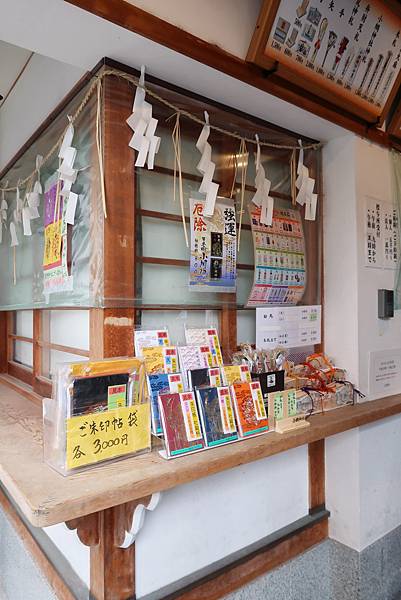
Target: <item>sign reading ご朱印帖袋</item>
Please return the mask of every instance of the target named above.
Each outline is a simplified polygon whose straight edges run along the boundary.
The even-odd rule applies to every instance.
[[[140,451],[150,447],[150,409],[148,403],[144,403],[108,411],[77,416],[67,419],[66,428],[66,461],[68,469],[74,469],[108,459]]]
[[[205,201],[190,198],[191,257],[190,262],[190,276],[189,285],[191,291],[236,292],[236,220],[234,204],[233,200],[219,197],[216,202],[213,216],[208,217],[204,216]]]

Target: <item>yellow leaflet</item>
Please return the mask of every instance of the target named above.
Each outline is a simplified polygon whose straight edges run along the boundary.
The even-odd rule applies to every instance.
[[[43,265],[44,267],[56,264],[61,261],[62,244],[61,246],[62,239],[61,232],[61,220],[58,221],[50,224],[45,227],[44,244],[44,252]]]
[[[142,349],[142,353],[145,364],[146,371],[148,374],[162,372],[164,369],[164,359],[163,346],[155,346],[153,347],[145,347]]]
[[[113,374],[123,372],[139,371],[143,361],[138,358],[134,358],[124,359],[118,358],[116,359],[109,359],[101,361],[90,361],[78,363],[74,363],[70,365],[72,375],[77,376],[89,376]]]
[[[250,372],[242,370],[240,365],[227,365],[222,367],[225,377],[225,381],[226,379],[225,385],[230,386],[238,382],[251,382]]]
[[[150,446],[150,415],[149,404],[145,403],[99,413],[95,413],[69,418],[66,423],[67,451],[67,468],[72,469],[104,460],[143,450]]]

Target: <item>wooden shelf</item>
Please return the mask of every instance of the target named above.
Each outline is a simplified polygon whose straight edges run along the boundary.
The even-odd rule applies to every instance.
[[[43,462],[42,449],[42,419],[40,407],[28,401],[21,394],[0,382],[0,481],[32,525],[42,527],[70,520],[180,485],[247,463],[280,453],[383,418],[401,413],[401,394],[374,401],[339,409],[312,417],[310,427],[283,435],[271,433],[229,445],[169,461],[163,460],[155,450],[148,454],[97,467],[93,470],[66,477],[59,475]]]

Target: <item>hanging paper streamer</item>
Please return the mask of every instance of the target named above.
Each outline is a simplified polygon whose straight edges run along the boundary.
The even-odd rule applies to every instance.
[[[206,216],[213,216],[219,185],[213,181],[213,177],[215,169],[215,165],[211,159],[212,151],[211,145],[209,144],[208,139],[210,134],[209,117],[208,113],[205,110],[204,114],[205,118],[205,124],[197,141],[196,146],[202,156],[196,168],[203,176],[202,182],[199,188],[199,192],[206,195],[203,214]]]
[[[11,242],[10,246],[12,247],[20,245],[19,244],[17,236],[16,227],[16,226],[13,220],[10,224],[10,230]]]
[[[74,193],[75,192],[70,192],[68,197],[66,210],[65,213],[65,220],[67,224],[74,225],[75,221],[75,215],[78,197],[78,194]]]
[[[256,157],[256,174],[255,181],[256,191],[254,197],[252,198],[252,202],[261,209],[260,218],[261,224],[271,226],[273,217],[274,199],[269,194],[271,185],[271,181],[266,178],[265,170],[261,163],[261,153],[260,149],[259,136],[256,135],[257,148]]]
[[[309,176],[309,169],[303,164],[304,158],[304,151],[301,140],[298,140],[300,146],[297,170],[297,175],[296,186],[299,191],[296,198],[296,202],[302,206],[305,205],[305,220],[316,220],[317,194],[313,193],[315,182],[315,180]]]
[[[77,153],[76,148],[72,146],[72,143],[74,135],[74,127],[69,117],[70,122],[61,145],[58,156],[60,160],[60,164],[58,169],[59,179],[63,182],[62,191],[62,196],[68,196],[71,189],[72,185],[76,181],[78,170],[73,168]]]
[[[15,204],[16,206],[13,211],[13,219],[15,223],[21,223],[22,221],[22,215],[23,203],[20,194],[20,190],[18,186],[17,185]]]
[[[36,170],[34,176],[36,173],[36,180],[33,186],[32,190],[27,191],[26,196],[26,201],[29,208],[30,220],[33,220],[39,218],[40,195],[42,194],[42,188],[40,180],[40,168],[43,160],[43,156],[37,155],[36,160]]]
[[[137,156],[135,166],[144,168],[146,161],[148,169],[152,170],[154,167],[154,159],[160,147],[160,137],[155,136],[158,120],[152,117],[152,105],[144,99],[146,94],[144,87],[145,83],[145,67],[141,66],[141,75],[139,81],[139,87],[137,87],[133,105],[133,111],[126,123],[130,126],[134,133],[129,143],[130,147],[137,151]]]
[[[75,213],[78,199],[78,195],[70,190],[75,182],[78,174],[78,169],[73,168],[77,153],[76,148],[72,145],[74,134],[74,128],[70,118],[70,124],[67,129],[62,143],[60,148],[59,155],[60,163],[58,171],[59,175],[55,207],[55,222],[57,221],[56,217],[60,207],[60,198],[63,197],[63,205],[66,209],[61,211],[64,216],[65,223],[72,225],[75,223]],[[103,202],[103,208],[105,212],[105,206]]]
[[[0,244],[2,243],[3,235],[3,227],[6,228],[7,219],[7,215],[8,205],[5,199],[5,193],[3,189],[2,193],[1,197],[2,197],[0,205]]]
[[[23,232],[24,236],[31,236],[32,234],[30,220],[30,210],[29,206],[25,206],[22,210],[22,216]]]

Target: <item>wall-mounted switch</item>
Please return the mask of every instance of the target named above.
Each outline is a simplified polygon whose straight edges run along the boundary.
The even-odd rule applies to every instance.
[[[386,319],[394,317],[394,290],[380,289],[378,291],[378,318],[382,319]]]

